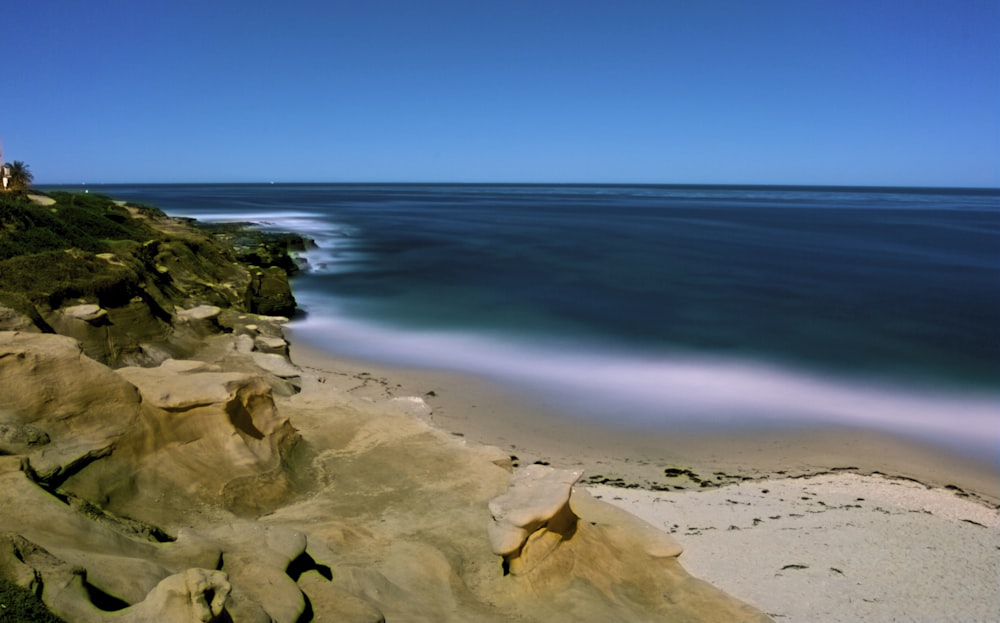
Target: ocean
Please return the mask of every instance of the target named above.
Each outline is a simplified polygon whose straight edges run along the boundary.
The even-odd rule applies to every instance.
[[[207,220],[250,221],[267,228],[302,232],[318,245],[304,255],[309,267],[293,283],[303,314],[292,322],[296,335],[332,353],[383,363],[450,370],[485,377],[579,417],[623,427],[684,432],[836,427],[869,428],[929,441],[1000,463],[1000,190],[604,185],[229,184],[96,186],[88,190],[159,207],[171,214]]]

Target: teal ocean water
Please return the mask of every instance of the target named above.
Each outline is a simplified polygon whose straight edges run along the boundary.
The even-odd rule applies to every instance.
[[[866,427],[917,437],[1000,460],[1000,190],[737,187],[505,185],[315,185],[163,185],[94,187],[90,191],[155,205],[173,214],[209,220],[251,221],[269,228],[298,231],[313,237],[319,246],[305,255],[310,267],[293,284],[305,314],[295,320],[296,334],[335,353],[390,363],[462,371],[485,376],[538,396],[574,415],[630,427],[687,430],[828,426]]]

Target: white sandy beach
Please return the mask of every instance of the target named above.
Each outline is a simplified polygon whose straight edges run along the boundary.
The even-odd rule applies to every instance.
[[[675,535],[685,548],[680,561],[691,573],[762,609],[777,621],[823,623],[866,621],[984,622],[1000,620],[1000,513],[995,509],[957,496],[953,491],[931,488],[911,481],[844,473],[797,479],[770,479],[733,485],[705,492],[672,494],[598,486],[591,489],[592,493]]]

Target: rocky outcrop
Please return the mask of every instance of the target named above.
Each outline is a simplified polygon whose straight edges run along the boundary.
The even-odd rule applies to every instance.
[[[107,312],[95,304],[81,304],[79,305],[74,305],[62,308],[60,312],[69,318],[86,322],[94,326],[100,326],[107,322]]]
[[[17,331],[40,332],[40,330],[29,316],[16,310],[6,306],[0,305],[0,331]]]
[[[19,204],[5,205],[5,224],[0,251],[0,330],[56,332],[79,340],[88,356],[112,366],[155,366],[167,358],[189,358],[199,349],[202,337],[224,331],[211,310],[233,310],[291,317],[297,310],[287,276],[299,268],[289,253],[305,243],[298,237],[251,230],[254,250],[237,253],[227,241],[197,227],[194,221],[171,218],[154,209],[118,205],[105,198],[58,194],[53,209],[38,213],[38,208]],[[247,228],[246,224],[217,235],[231,239]],[[76,227],[83,220],[88,227]],[[58,248],[61,239],[67,248]]]
[[[157,368],[122,368],[117,373],[138,388],[144,406],[141,421],[118,442],[114,456],[104,462],[100,471],[88,478],[83,475],[66,484],[68,489],[89,499],[96,495],[105,498],[105,507],[151,521],[162,520],[164,495],[179,504],[190,504],[192,500],[225,500],[228,509],[235,512],[259,512],[273,506],[292,493],[292,488],[281,469],[283,457],[295,447],[298,437],[288,418],[278,414],[268,384],[262,377],[240,372],[225,372],[218,366],[196,361],[167,360]]]
[[[274,398],[267,370],[255,365],[255,337],[275,331],[269,318],[220,315],[218,321],[234,331],[205,340],[200,360],[166,360],[158,367],[113,370],[84,356],[74,340],[52,334],[0,333],[0,393],[8,456],[0,456],[0,532],[10,535],[9,547],[0,542],[0,574],[33,591],[67,621],[191,621],[288,622],[332,620],[365,623],[384,621],[595,621],[618,620],[765,621],[767,617],[685,573],[676,560],[679,549],[669,536],[573,488],[579,473],[534,466],[512,470],[508,456],[495,448],[472,445],[432,428],[407,400],[356,398],[304,371],[301,392]]]
[[[531,604],[538,619],[555,620],[703,620],[762,622],[770,619],[750,607],[725,597],[717,589],[686,574],[676,561],[683,549],[672,537],[637,518],[591,497],[586,490],[573,487],[582,473],[531,464],[514,472],[506,492],[490,500],[488,532],[493,553],[501,557],[505,577],[509,574],[503,595],[524,605]]]
[[[103,506],[142,519],[145,503],[159,509],[166,489],[189,505],[193,499],[219,499],[229,487],[259,486],[258,496],[248,501],[234,500],[232,505],[258,507],[267,490],[275,500],[288,484],[278,475],[285,455],[293,449],[298,438],[288,419],[279,415],[263,373],[229,372],[206,362],[169,360],[155,368],[124,368],[116,372],[86,357],[77,342],[67,337],[48,334],[0,332],[0,387],[4,388],[0,409],[0,449],[23,457],[26,473],[49,489],[59,488],[84,499],[99,500]],[[162,519],[162,512],[150,511],[152,519]]]
[[[278,267],[270,267],[265,269],[254,268],[246,291],[247,310],[253,313],[264,315],[292,317],[296,308],[296,303],[285,271]]]
[[[173,320],[175,329],[185,329],[199,336],[206,336],[216,334],[223,331],[218,319],[222,311],[220,307],[213,305],[199,305],[189,309],[176,309]]]
[[[8,532],[19,544],[14,557],[21,566],[0,563],[0,573],[39,594],[58,613],[69,621],[103,621],[111,611],[119,621],[208,621],[197,616],[220,614],[230,571],[239,577],[234,593],[235,611],[260,614],[256,620],[298,620],[307,602],[285,570],[306,551],[304,537],[274,538],[280,529],[269,530],[266,540],[278,552],[268,565],[261,565],[262,544],[250,535],[261,532],[255,523],[244,524],[236,531],[231,513],[254,514],[274,509],[294,491],[283,468],[299,437],[286,418],[279,416],[265,379],[243,372],[229,372],[207,362],[168,360],[156,368],[124,368],[116,372],[86,357],[74,339],[50,334],[0,332],[0,445],[9,456],[0,458],[0,532]],[[264,575],[268,586],[285,576],[298,603],[296,616],[272,615],[291,610],[275,603],[278,589],[260,590]],[[205,514],[216,518],[220,511],[229,516],[227,533],[209,529],[174,531],[181,525]],[[214,570],[227,556],[231,562],[222,574]],[[25,556],[25,550],[45,555]]]
[[[231,587],[226,574],[216,570],[198,569],[192,568],[164,579],[152,590],[142,602],[124,610],[113,619],[125,623],[211,623],[229,615],[225,607],[229,599]]]
[[[138,418],[140,399],[136,389],[105,366],[87,357],[78,342],[66,336],[38,333],[0,332],[0,385],[3,395],[0,405],[0,424],[13,431],[32,432],[37,439],[48,438],[49,444],[26,444],[24,457],[33,471],[42,481],[59,483],[93,459],[107,453]]]
[[[579,517],[570,509],[570,496],[573,486],[582,475],[581,471],[560,470],[540,465],[530,465],[517,471],[511,481],[508,491],[490,501],[489,505],[492,521],[487,528],[493,552],[503,558],[505,571],[517,575],[528,571],[545,557],[564,540],[570,538],[576,529]]]
[[[219,616],[227,616],[226,605],[229,600],[231,589],[227,574],[216,570],[191,568],[163,578],[148,592],[143,600],[131,606],[102,591],[91,583],[86,569],[68,563],[20,535],[0,534],[0,574],[36,596],[44,598],[47,605],[63,619],[75,623],[101,623],[108,621],[128,623],[207,623],[220,620]]]

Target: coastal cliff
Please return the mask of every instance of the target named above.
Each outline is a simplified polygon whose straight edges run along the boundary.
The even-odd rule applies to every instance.
[[[58,193],[39,202],[20,196],[4,196],[0,205],[0,328],[64,334],[78,339],[89,357],[112,366],[157,364],[169,357],[187,357],[199,348],[202,335],[232,328],[218,325],[218,315],[222,310],[247,311],[269,315],[291,316],[296,308],[287,277],[294,267],[286,252],[276,252],[273,241],[262,233],[238,247],[210,232],[193,227],[190,221],[170,217],[155,208],[114,202],[104,196]],[[286,238],[273,236],[287,245]]]
[[[295,268],[286,250],[302,241],[244,238],[230,230],[208,231],[150,208],[61,193],[50,206],[4,198],[0,214],[0,581],[25,589],[65,621],[235,621],[239,622],[378,621],[767,621],[767,616],[686,573],[676,558],[681,550],[671,537],[574,486],[581,474],[538,465],[516,467],[510,455],[494,447],[474,444],[429,425],[424,399],[387,391],[389,381],[356,372],[298,367],[281,328],[295,307],[287,276]]]

